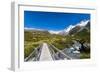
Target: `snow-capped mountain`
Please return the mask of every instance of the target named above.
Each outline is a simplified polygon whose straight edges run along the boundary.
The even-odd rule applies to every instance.
[[[25,27],[24,30],[31,31],[29,30],[34,31],[47,31],[51,34],[55,34],[64,35],[72,34],[82,30],[86,25],[87,27],[87,24],[91,21],[87,20],[85,21],[80,21],[82,22],[75,24],[77,25],[70,25],[65,28],[65,29],[57,31],[51,30],[46,30],[33,28],[29,28]],[[88,24],[88,26],[89,26],[89,25]]]
[[[49,30],[49,33],[52,34],[58,34],[62,31],[57,31]]]
[[[81,31],[84,29],[86,29],[86,27],[90,21],[88,20],[86,21],[81,21],[80,23],[76,24],[74,28],[69,31],[69,33],[70,35]]]
[[[82,26],[80,27],[84,26],[82,27],[86,26],[89,21],[89,20],[85,21],[81,21],[80,23],[76,24],[76,26]]]
[[[69,26],[63,30],[57,31],[49,30],[49,33],[54,34],[61,34],[59,35],[67,34],[67,32],[68,32],[73,28],[76,26],[71,25]]]
[[[71,29],[75,27],[76,26],[71,25],[65,29],[64,30],[64,31],[69,32]]]
[[[69,26],[63,30],[58,33],[62,35],[67,35],[71,29],[75,27],[76,26],[71,25]]]
[[[87,20],[86,21],[82,21],[79,23],[75,25],[70,25],[66,28],[63,30],[59,31],[59,33],[57,34],[63,35],[67,35],[71,33],[74,33],[83,29],[88,23],[89,22],[91,21]]]

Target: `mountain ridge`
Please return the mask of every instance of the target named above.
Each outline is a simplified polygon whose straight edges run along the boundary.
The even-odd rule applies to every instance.
[[[64,29],[62,30],[57,31],[51,30],[38,29],[34,28],[26,28],[25,26],[24,30],[29,31],[46,31],[50,33],[51,34],[65,35],[70,35],[80,31],[87,27],[90,27],[90,20],[84,20],[86,21],[82,21],[74,25],[70,25]],[[87,28],[87,30],[88,30],[88,29]]]

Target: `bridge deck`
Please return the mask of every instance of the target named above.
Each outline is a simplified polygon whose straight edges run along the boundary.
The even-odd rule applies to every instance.
[[[42,49],[40,57],[40,61],[51,60],[53,60],[50,52],[47,44],[45,43],[43,43]]]

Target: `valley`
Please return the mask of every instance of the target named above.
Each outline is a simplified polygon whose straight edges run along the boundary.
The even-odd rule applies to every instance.
[[[57,60],[70,59],[89,59],[90,57],[90,49],[91,51],[90,46],[90,23],[89,21],[87,22],[88,21],[84,22],[83,24],[83,22],[80,24],[82,25],[78,24],[74,26],[69,29],[68,27],[66,30],[66,31],[65,33],[65,29],[62,31],[57,32],[59,33],[55,32],[57,33],[53,32],[53,33],[47,30],[38,30],[34,29],[28,30],[24,29],[24,57],[25,61],[33,60],[34,61],[41,60],[40,55],[41,57],[42,49],[44,50],[46,49],[42,48],[44,45],[43,46],[44,42],[46,47],[48,47],[50,52],[47,53],[49,56],[51,53],[52,59],[50,57],[49,59]],[[37,54],[36,51],[37,51],[39,50],[39,51]],[[48,51],[47,48],[46,50]],[[34,55],[33,53],[34,51]]]

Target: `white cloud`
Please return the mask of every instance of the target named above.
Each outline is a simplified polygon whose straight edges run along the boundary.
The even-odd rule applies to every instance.
[[[34,30],[45,31],[43,29],[31,28],[26,27],[23,29],[28,30]]]

